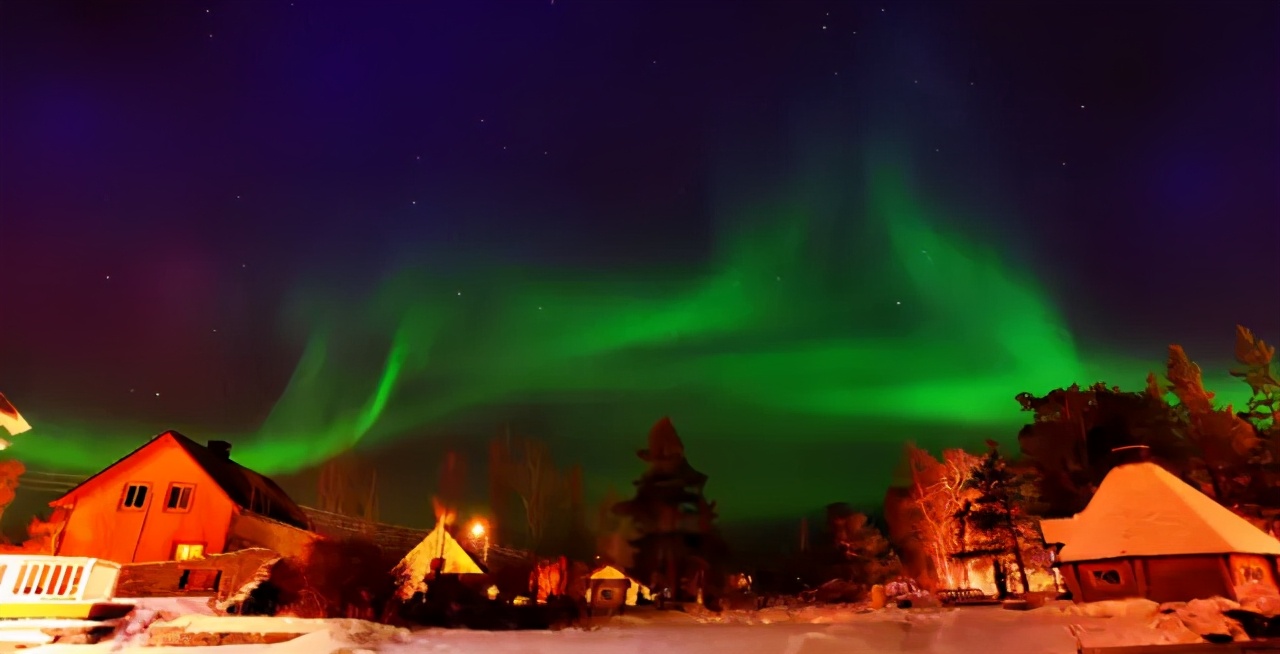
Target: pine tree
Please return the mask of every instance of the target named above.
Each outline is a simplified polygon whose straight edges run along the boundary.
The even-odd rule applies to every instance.
[[[1280,373],[1274,362],[1275,348],[1255,336],[1249,329],[1238,325],[1235,349],[1235,357],[1240,367],[1230,372],[1234,376],[1240,378],[1248,384],[1252,393],[1243,415],[1268,442],[1269,447],[1273,453],[1273,460],[1280,460]]]
[[[1129,445],[1147,445],[1155,459],[1179,475],[1188,469],[1194,450],[1186,435],[1186,420],[1164,400],[1164,391],[1152,375],[1145,392],[1128,392],[1099,383],[1089,387],[1072,386],[1054,390],[1040,397],[1025,392],[1016,398],[1025,411],[1034,412],[1033,422],[1022,429],[1018,436],[1021,454],[1034,465],[1038,474],[1039,494],[1048,517],[1066,517],[1082,511],[1114,462],[1113,448]]]
[[[1019,481],[999,451],[997,443],[988,440],[988,452],[965,483],[966,487],[976,491],[979,496],[965,504],[960,516],[961,542],[965,550],[957,554],[957,558],[997,557],[1012,554],[1025,592],[1030,591],[1017,525],[1016,488]]]
[[[648,437],[648,448],[637,453],[649,466],[636,484],[635,498],[614,505],[614,513],[629,517],[640,535],[631,542],[635,552],[632,574],[656,588],[671,588],[677,599],[694,599],[704,588],[715,587],[707,584],[707,576],[718,572],[715,565],[723,554],[723,544],[715,527],[715,503],[707,501],[703,493],[707,476],[693,468],[685,458],[684,447],[668,417],[664,417],[653,426]]]
[[[1230,405],[1220,409],[1214,406],[1214,394],[1204,388],[1201,370],[1188,356],[1180,345],[1170,345],[1167,372],[1171,391],[1178,399],[1188,418],[1188,437],[1199,451],[1201,461],[1212,481],[1215,498],[1225,505],[1247,499],[1236,480],[1238,476],[1252,477],[1253,469],[1259,461],[1263,444],[1252,425],[1237,416]]]

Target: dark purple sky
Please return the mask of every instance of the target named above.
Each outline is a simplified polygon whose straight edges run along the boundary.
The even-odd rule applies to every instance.
[[[336,299],[366,294],[393,270],[425,261],[459,272],[496,258],[542,266],[612,271],[697,265],[710,255],[719,206],[750,203],[766,189],[801,184],[802,159],[832,161],[823,189],[855,184],[858,162],[869,143],[889,141],[913,159],[920,192],[946,211],[946,225],[984,243],[1046,286],[1077,340],[1141,358],[1176,340],[1214,360],[1228,359],[1237,321],[1273,339],[1280,329],[1280,145],[1278,10],[1275,2],[765,2],[532,0],[431,2],[276,0],[217,2],[7,0],[0,10],[0,388],[25,412],[139,424],[136,440],[173,424],[190,430],[253,430],[264,419],[296,366],[305,329],[281,309],[301,296]],[[626,480],[647,423],[641,423],[606,468]],[[878,449],[881,466],[889,466],[896,443]]]

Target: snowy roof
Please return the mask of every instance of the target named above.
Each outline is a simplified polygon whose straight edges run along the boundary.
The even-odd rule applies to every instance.
[[[1065,562],[1127,557],[1239,553],[1280,555],[1280,542],[1154,463],[1142,462],[1118,466],[1109,472],[1085,509],[1071,519],[1041,521],[1046,542],[1060,542],[1065,544],[1058,558]]]
[[[628,579],[638,586],[645,586],[643,584],[627,573],[618,567],[611,565],[603,565],[593,570],[590,575],[590,579]]]
[[[1065,518],[1061,519],[1046,519],[1040,521],[1041,530],[1045,543],[1052,544],[1060,544],[1065,543],[1074,524],[1074,518]]]
[[[175,431],[167,432],[224,490],[237,505],[253,513],[304,529],[310,529],[309,518],[281,487],[268,477],[235,462],[227,456],[216,453],[212,450]]]

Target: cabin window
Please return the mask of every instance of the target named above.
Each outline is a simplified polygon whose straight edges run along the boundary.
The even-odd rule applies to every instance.
[[[125,487],[120,507],[123,510],[142,510],[146,505],[148,498],[150,485],[145,483],[128,483]]]
[[[1118,586],[1122,585],[1122,579],[1119,571],[1115,569],[1109,569],[1105,570],[1095,570],[1091,572],[1094,584],[1100,586]]]
[[[179,561],[195,560],[204,558],[204,543],[179,543],[175,545],[174,560]]]
[[[1256,584],[1270,587],[1274,584],[1271,563],[1266,556],[1254,555],[1232,555],[1230,559],[1234,585],[1241,586]]]
[[[1247,564],[1240,566],[1238,570],[1240,579],[1246,584],[1262,584],[1266,578],[1265,570],[1260,566]]]
[[[178,512],[187,511],[190,509],[192,497],[194,492],[194,485],[178,483],[174,483],[170,485],[166,498],[165,511]]]

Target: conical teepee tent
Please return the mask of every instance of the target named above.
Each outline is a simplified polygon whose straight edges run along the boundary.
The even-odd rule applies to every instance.
[[[434,559],[443,559],[442,574],[479,575],[487,574],[485,567],[452,536],[446,528],[444,521],[440,521],[433,530],[398,563],[393,572],[399,583],[399,595],[406,600],[416,593],[426,591],[425,579],[432,569],[431,564]]]

